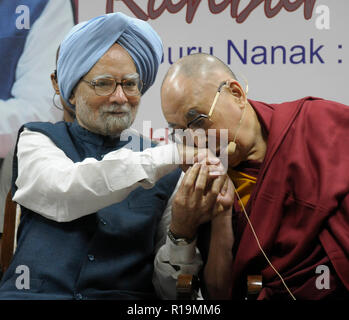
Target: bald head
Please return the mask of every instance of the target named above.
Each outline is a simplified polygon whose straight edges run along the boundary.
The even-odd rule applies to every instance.
[[[183,57],[171,66],[166,75],[162,83],[161,94],[162,108],[169,125],[174,124],[178,125],[178,122],[173,122],[182,115],[183,119],[182,124],[188,119],[194,116],[194,113],[199,113],[199,109],[203,113],[208,111],[219,85],[223,81],[231,80],[236,82],[236,78],[234,74],[227,65],[226,65],[219,59],[211,55],[203,53],[199,53]],[[204,108],[198,108],[198,106],[205,106]]]
[[[225,77],[232,78],[236,80],[235,76],[228,66],[219,59],[211,55],[203,53],[200,53],[191,55],[182,58],[172,65],[168,71],[164,79],[163,84],[164,85],[168,79],[180,76],[183,76],[187,78],[192,80],[205,79],[215,79],[218,77]]]
[[[220,95],[219,106],[214,113],[215,118],[226,109],[230,109],[229,105],[235,101],[230,98],[235,95],[235,90],[238,96],[242,95],[243,91],[238,83],[234,74],[222,61],[215,57],[207,54],[195,54],[182,58],[172,65],[166,75],[161,88],[161,102],[162,110],[169,126],[173,128],[187,128],[189,123],[192,129],[194,125],[203,129],[202,122],[209,124],[209,121],[198,121],[200,115],[208,115],[219,86],[223,82],[229,83],[229,88],[227,87]],[[221,121],[215,123],[220,126],[226,125]],[[228,110],[227,114],[231,111]]]

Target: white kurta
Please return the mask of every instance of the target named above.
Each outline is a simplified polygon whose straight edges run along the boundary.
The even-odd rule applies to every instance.
[[[75,163],[44,134],[26,129],[20,135],[17,152],[18,162],[18,176],[16,182],[18,188],[13,199],[21,205],[49,219],[59,222],[67,222],[95,212],[105,207],[123,200],[128,196],[130,192],[140,186],[144,188],[151,188],[158,180],[178,167],[179,159],[178,151],[175,144],[170,144],[147,149],[142,152],[137,152],[124,148],[106,154],[102,160],[87,158],[81,162]],[[187,246],[175,246],[167,236],[167,231],[171,221],[172,200],[183,178],[183,173],[173,193],[168,202],[159,225],[157,234],[155,267],[153,280],[155,288],[159,296],[165,299],[175,299],[177,276],[182,273],[197,274],[202,264],[201,256],[195,245],[195,241]]]

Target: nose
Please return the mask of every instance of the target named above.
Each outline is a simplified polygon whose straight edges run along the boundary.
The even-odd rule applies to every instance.
[[[121,105],[126,103],[128,100],[123,90],[121,85],[119,84],[117,84],[117,86],[115,90],[110,96],[109,100],[111,101],[109,102],[116,102],[116,103]]]

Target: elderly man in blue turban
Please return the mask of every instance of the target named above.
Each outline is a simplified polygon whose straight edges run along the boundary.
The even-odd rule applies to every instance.
[[[72,123],[29,123],[21,127],[14,164],[12,198],[21,206],[21,219],[17,236],[17,249],[0,285],[0,299],[146,299],[156,297],[152,282],[154,254],[166,237],[159,227],[170,213],[171,196],[177,185],[181,172],[178,168],[178,150],[174,144],[143,150],[143,139],[130,131],[123,140],[122,132],[130,127],[136,115],[141,96],[154,82],[162,55],[162,44],[158,35],[146,22],[128,17],[120,12],[101,16],[75,26],[61,44],[57,68],[57,76],[61,98],[76,112],[76,120]]]

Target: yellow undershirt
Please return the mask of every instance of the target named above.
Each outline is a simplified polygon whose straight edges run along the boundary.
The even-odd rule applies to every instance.
[[[235,186],[243,204],[246,208],[246,205],[250,197],[257,180],[256,178],[245,173],[228,168],[228,174]]]

